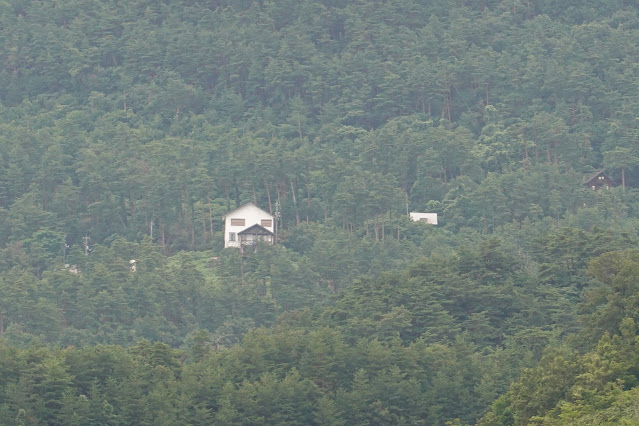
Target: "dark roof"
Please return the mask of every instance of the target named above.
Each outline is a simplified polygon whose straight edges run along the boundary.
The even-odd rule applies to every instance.
[[[257,208],[266,214],[270,216],[272,216],[272,215],[259,207],[252,202],[248,202],[228,212],[223,216],[222,215],[222,219],[224,219],[229,215],[232,213],[245,207],[251,205]]]
[[[606,178],[611,182],[614,182],[614,180],[604,173],[604,170],[602,169],[588,176],[584,182],[584,184],[588,184],[593,180],[599,176],[602,175]]]
[[[238,233],[240,235],[246,234],[263,235],[270,235],[274,236],[275,234],[267,229],[258,224],[255,224],[243,230]]]

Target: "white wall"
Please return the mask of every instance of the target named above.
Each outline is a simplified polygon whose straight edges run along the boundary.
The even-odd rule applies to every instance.
[[[271,227],[265,226],[263,227],[274,233],[274,220],[273,216],[259,208],[253,204],[250,203],[230,212],[225,215],[225,230],[224,234],[225,248],[232,247],[240,247],[240,245],[238,233],[256,224],[261,224],[262,219],[271,219]],[[245,219],[245,222],[243,226],[231,226],[231,219]],[[235,241],[230,241],[230,233],[235,233]]]
[[[417,222],[424,222],[429,224],[436,225],[438,224],[437,213],[426,213],[414,212],[410,212],[410,219]]]

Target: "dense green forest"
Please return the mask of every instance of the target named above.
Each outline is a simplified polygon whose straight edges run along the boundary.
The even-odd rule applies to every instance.
[[[0,425],[200,425],[219,424],[414,425],[637,424],[639,420],[639,10],[635,1],[460,0],[295,0],[0,0]],[[277,201],[282,209],[280,243],[245,256],[223,246],[223,214],[248,201],[272,212]],[[595,191],[584,185],[586,177],[603,169],[617,186]],[[437,227],[409,221],[407,211],[438,212]]]

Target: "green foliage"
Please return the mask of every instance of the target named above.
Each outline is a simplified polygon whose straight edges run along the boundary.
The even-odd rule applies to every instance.
[[[631,2],[528,2],[490,0],[478,2],[270,1],[26,1],[0,2],[0,267],[0,417],[2,424],[426,424],[636,423],[636,339],[638,254],[637,83],[638,15]],[[245,256],[222,248],[222,214],[250,200],[271,212],[278,202],[283,214],[277,231],[281,244]],[[621,188],[593,191],[583,186],[585,176],[604,167]],[[437,227],[409,221],[409,211],[438,212]]]

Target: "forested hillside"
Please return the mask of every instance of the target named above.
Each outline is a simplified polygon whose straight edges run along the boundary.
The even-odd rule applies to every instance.
[[[594,1],[252,0],[0,0],[0,425],[126,425],[227,424],[408,425],[636,424],[639,387],[639,201],[639,9],[635,1]],[[245,256],[223,246],[223,214],[249,201],[270,212],[281,207],[280,242]],[[602,170],[616,182],[614,188],[592,191],[585,179]],[[408,211],[439,213],[437,227],[409,221]]]

